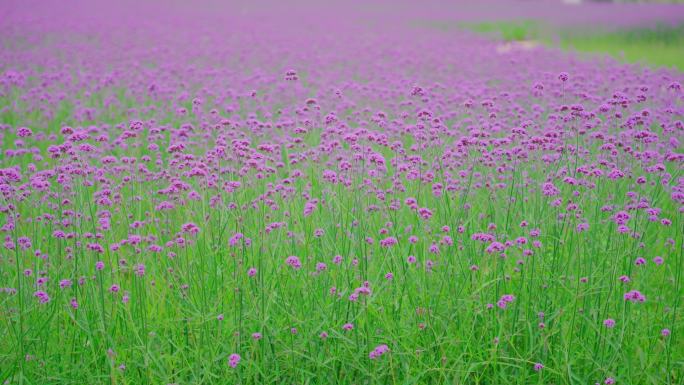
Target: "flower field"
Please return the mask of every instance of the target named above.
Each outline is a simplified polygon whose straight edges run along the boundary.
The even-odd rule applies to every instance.
[[[0,384],[684,384],[684,74],[676,70],[625,64],[607,56],[584,57],[549,47],[499,49],[502,42],[464,30],[423,28],[425,21],[443,20],[442,4],[394,6],[390,3],[310,4],[140,3],[30,2],[0,4],[0,342]]]

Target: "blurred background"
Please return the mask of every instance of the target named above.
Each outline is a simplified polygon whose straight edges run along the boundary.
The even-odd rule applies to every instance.
[[[358,0],[336,1],[297,0],[285,1],[263,0],[199,0],[190,2],[183,0],[134,0],[102,1],[6,0],[0,7],[0,33],[8,37],[20,26],[23,34],[36,23],[36,34],[42,36],[43,30],[37,30],[51,24],[58,28],[67,23],[90,34],[101,27],[115,29],[131,20],[135,20],[130,27],[137,28],[144,34],[170,23],[181,23],[203,31],[214,27],[200,20],[212,20],[223,27],[245,23],[253,33],[273,29],[292,35],[298,31],[305,35],[313,33],[335,39],[330,23],[351,28],[348,32],[383,33],[420,29],[450,36],[470,34],[502,41],[499,51],[530,50],[539,47],[550,47],[578,53],[580,57],[595,55],[609,55],[625,63],[684,71],[684,0],[386,0]],[[5,44],[12,44],[13,39],[5,39]],[[63,19],[53,17],[57,12]]]
[[[537,46],[555,47],[576,52],[581,56],[608,54],[624,62],[656,67],[674,68],[684,72],[684,0],[507,0],[483,2],[479,4],[471,3],[464,7],[467,11],[458,17],[456,22],[445,18],[438,28],[450,29],[457,25],[461,28],[480,34],[503,40],[502,51],[518,49],[532,49]]]

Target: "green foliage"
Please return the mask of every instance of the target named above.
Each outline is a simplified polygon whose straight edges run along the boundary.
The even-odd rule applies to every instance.
[[[590,52],[605,53],[631,63],[637,62],[658,67],[674,67],[680,70],[684,70],[684,25],[674,26],[658,25],[650,29],[645,27],[604,32],[598,32],[586,31],[582,32],[574,31],[561,31],[560,36],[560,47],[576,50],[582,52]]]
[[[464,24],[465,27],[479,33],[495,34],[505,41],[515,41],[537,39],[540,34],[540,23],[533,20],[524,20],[520,21],[500,21],[492,22],[470,23]]]
[[[476,32],[491,35],[506,41],[537,40],[549,46],[589,53],[602,53],[607,54],[629,63],[640,63],[657,67],[673,67],[684,71],[684,25],[673,26],[661,24],[651,27],[642,27],[614,30],[577,28],[573,29],[562,28],[558,29],[533,20],[523,20],[521,21],[503,21],[463,24],[464,27]]]

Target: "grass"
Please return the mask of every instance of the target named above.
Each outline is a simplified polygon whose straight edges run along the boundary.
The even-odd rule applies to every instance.
[[[555,29],[542,23],[532,20],[505,21],[462,24],[464,27],[476,32],[496,36],[506,41],[537,40],[549,46],[555,46],[580,52],[607,54],[629,63],[638,63],[658,67],[673,67],[684,72],[684,25],[672,26],[659,24],[653,27],[642,27],[609,31],[598,29],[591,30],[575,29]]]
[[[488,34],[494,34],[506,41],[517,41],[533,39],[538,39],[541,34],[540,30],[541,26],[539,23],[534,20],[524,20],[520,21],[501,21],[493,22],[467,23],[463,24],[466,28],[479,33]]]
[[[186,222],[200,223],[201,231],[175,258],[137,254],[130,245],[116,252],[94,253],[67,239],[53,239],[50,227],[19,222],[13,237],[25,233],[35,240],[52,239],[43,245],[51,254],[71,253],[72,258],[53,265],[16,248],[1,270],[4,284],[32,286],[33,278],[22,276],[24,270],[50,270],[51,279],[84,277],[86,283],[55,291],[49,304],[40,305],[28,294],[4,298],[1,337],[8,342],[0,350],[3,381],[17,372],[30,375],[12,383],[72,384],[83,383],[139,384],[146,383],[305,383],[311,378],[336,379],[333,383],[352,383],[359,378],[373,379],[370,383],[446,383],[469,384],[512,383],[520,384],[567,383],[619,373],[622,377],[650,383],[658,376],[677,379],[677,361],[666,369],[656,369],[661,357],[673,355],[671,346],[657,339],[660,328],[674,324],[673,318],[648,319],[662,304],[675,302],[676,286],[666,282],[663,301],[634,306],[621,300],[622,292],[611,287],[620,271],[627,271],[640,241],[653,245],[649,253],[667,255],[669,251],[656,237],[681,239],[681,222],[664,231],[639,217],[645,236],[641,239],[616,236],[613,223],[578,235],[574,219],[554,221],[564,209],[550,207],[542,195],[514,182],[524,175],[514,170],[510,188],[468,190],[457,199],[437,199],[419,183],[409,185],[401,198],[414,197],[434,208],[433,225],[465,223],[465,233],[446,232],[467,246],[453,255],[458,263],[442,265],[450,256],[432,255],[424,245],[384,248],[362,241],[382,227],[402,240],[406,225],[423,241],[435,235],[413,212],[406,210],[373,215],[363,212],[367,199],[351,189],[324,185],[311,177],[310,193],[327,201],[313,219],[296,215],[294,220],[277,213],[253,215],[234,209],[204,219],[211,210],[208,196],[188,203],[183,212],[160,212],[154,208],[155,199],[135,199],[165,186],[164,181],[121,185],[122,205],[112,212],[111,222],[119,224],[99,242],[106,243],[128,238],[133,220],[146,218],[150,234],[166,240]],[[516,254],[507,259],[493,258],[469,238],[491,221],[513,236],[526,236],[529,231],[516,225],[525,219],[533,226],[546,225],[540,239],[547,248],[526,260],[530,267],[516,268]],[[599,223],[606,217],[597,207],[612,194],[622,198],[632,186],[626,182],[599,187],[585,204],[591,223]],[[240,203],[255,201],[274,177],[259,181],[247,177],[238,178],[246,186],[227,198]],[[682,265],[681,249],[668,268],[644,271],[641,283],[657,286]],[[69,197],[87,213],[96,188],[79,184]],[[486,311],[484,305],[510,292],[519,296],[509,311]],[[254,237],[259,247],[237,246],[226,250],[226,237],[238,232]],[[364,279],[373,282],[373,295],[353,303],[345,299]],[[393,355],[377,362],[366,359],[370,347],[389,342]],[[283,196],[274,198],[277,204],[295,214],[304,211],[302,200]],[[42,205],[20,204],[21,217],[37,217],[46,210]],[[228,353],[239,350],[244,358],[239,370],[231,371],[226,364]],[[294,238],[281,229],[267,235],[261,230],[274,221],[288,222]],[[284,256],[301,255],[304,267],[301,272],[283,266]],[[624,323],[612,333],[601,328],[603,318],[617,317]],[[133,300],[128,304],[108,290],[113,283],[121,286]],[[76,223],[81,232],[98,232],[95,222],[86,217]],[[525,177],[542,181],[547,170],[527,168]],[[310,276],[316,262],[328,263],[326,274]],[[316,129],[303,136],[305,143],[315,141],[322,133]],[[146,274],[137,277],[132,266],[145,262]],[[144,132],[151,141],[166,147],[166,139]],[[307,175],[319,172],[314,163],[301,166]],[[632,359],[641,372],[617,366]],[[441,267],[429,273],[424,266],[431,258]],[[327,341],[311,342],[323,330],[331,334]],[[540,374],[530,369],[537,360],[547,367]],[[297,191],[307,191],[306,180],[294,180]],[[251,280],[246,273],[248,266],[257,267],[258,275]],[[336,253],[345,256],[340,266],[329,262]],[[71,297],[80,303],[78,311],[65,305]],[[355,330],[345,333],[339,326],[352,321]],[[252,332],[263,332],[263,340],[249,341]],[[339,288],[342,299],[327,294],[331,287]],[[406,264],[406,255],[416,255],[417,265]],[[295,170],[286,165],[278,174],[280,178]],[[202,192],[202,183],[192,180],[189,187]],[[93,270],[97,260],[105,261],[105,270]],[[570,196],[574,187],[564,186],[561,195]],[[662,207],[668,213],[677,210],[671,202]],[[393,282],[382,278],[389,270],[395,274]],[[385,148],[374,148],[388,158],[393,155]],[[315,228],[323,229],[322,237],[312,236]],[[355,175],[353,185],[361,185],[361,175]],[[469,272],[471,265],[479,265],[479,272]],[[546,329],[536,326],[544,320]]]

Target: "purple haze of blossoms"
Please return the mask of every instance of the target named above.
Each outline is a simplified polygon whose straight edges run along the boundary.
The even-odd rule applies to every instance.
[[[158,2],[12,1],[0,4],[0,233],[2,237],[0,309],[14,329],[0,355],[13,360],[30,375],[70,376],[62,350],[86,355],[82,362],[99,363],[109,344],[117,344],[118,357],[135,357],[143,345],[162,352],[198,353],[201,362],[182,362],[193,368],[163,368],[169,373],[207,373],[215,353],[232,381],[247,371],[247,382],[274,368],[311,365],[305,357],[333,357],[336,365],[364,359],[378,376],[403,371],[405,360],[430,361],[435,343],[448,351],[435,366],[452,367],[451,356],[478,357],[458,350],[495,349],[496,357],[519,357],[517,339],[556,344],[559,336],[602,348],[603,357],[587,357],[587,351],[534,345],[518,367],[545,381],[573,362],[605,361],[588,382],[614,383],[623,376],[607,370],[624,366],[634,346],[652,350],[643,372],[652,377],[664,374],[681,336],[679,297],[671,274],[681,267],[681,232],[684,209],[684,100],[682,72],[623,64],[604,55],[585,59],[551,48],[509,49],[501,42],[452,28],[459,21],[536,18],[558,23],[604,24],[610,27],[684,21],[684,12],[672,5],[560,6],[557,2],[465,1],[446,9],[434,0],[419,2],[398,1],[378,12],[371,3],[355,1],[327,5],[312,1],[304,7],[280,2],[208,2],[198,6]],[[141,375],[136,365],[110,361],[121,377]],[[461,330],[476,330],[466,346]],[[138,377],[119,382],[141,383]],[[33,364],[27,356],[41,354]]]

